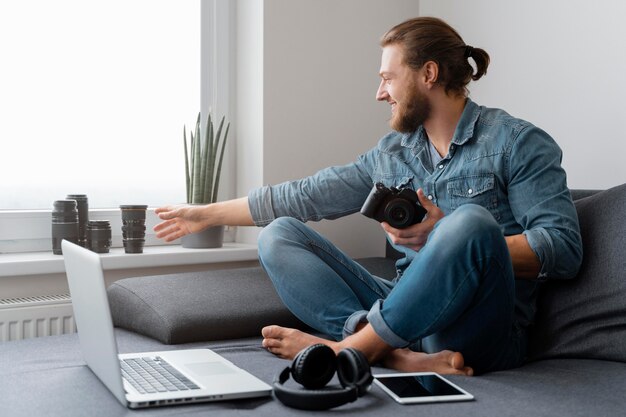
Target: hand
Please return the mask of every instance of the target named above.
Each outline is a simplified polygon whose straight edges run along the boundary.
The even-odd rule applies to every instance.
[[[429,235],[438,221],[444,217],[444,213],[425,196],[421,187],[417,192],[418,198],[422,206],[426,209],[427,213],[425,217],[421,222],[404,229],[397,229],[392,227],[386,222],[381,223],[382,227],[388,235],[390,240],[393,244],[407,247],[417,252],[425,245]]]
[[[157,238],[163,239],[167,242],[170,242],[188,234],[200,231],[208,227],[206,211],[208,206],[176,205],[178,206],[167,206],[155,209],[155,212],[163,222],[156,225],[153,229],[156,233]]]

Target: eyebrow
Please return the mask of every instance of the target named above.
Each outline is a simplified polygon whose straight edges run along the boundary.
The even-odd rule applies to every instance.
[[[385,78],[385,76],[393,75],[393,72],[385,71],[380,71],[379,74],[382,78]]]

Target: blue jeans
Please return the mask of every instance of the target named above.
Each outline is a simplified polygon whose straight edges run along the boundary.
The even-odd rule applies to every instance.
[[[339,250],[330,242],[298,220],[286,217],[276,219],[262,231],[259,237],[259,260],[273,282],[279,296],[292,313],[309,326],[338,340],[352,334],[359,322],[369,322],[378,336],[393,347],[410,349],[431,353],[446,349],[461,352],[468,366],[472,366],[477,373],[520,366],[526,353],[526,334],[517,323],[515,315],[515,280],[509,253],[499,225],[487,210],[477,205],[469,204],[460,207],[437,223],[426,244],[417,254],[402,275],[391,282],[374,276]]]

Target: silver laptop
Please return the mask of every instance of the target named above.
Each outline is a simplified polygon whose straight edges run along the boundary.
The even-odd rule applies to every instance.
[[[209,349],[201,349],[123,354],[118,353],[106,291],[100,255],[65,240],[61,243],[81,349],[87,365],[122,404],[130,408],[139,408],[186,403],[216,401],[267,396],[272,392],[270,386]]]

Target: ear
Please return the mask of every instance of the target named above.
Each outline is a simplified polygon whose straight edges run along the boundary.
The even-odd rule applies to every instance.
[[[427,61],[422,67],[423,77],[424,84],[430,89],[437,83],[438,77],[439,68],[437,63],[433,61]]]

